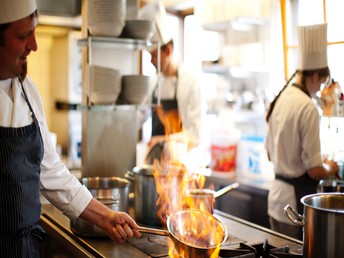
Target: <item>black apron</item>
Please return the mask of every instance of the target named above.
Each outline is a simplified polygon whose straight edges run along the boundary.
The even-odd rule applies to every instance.
[[[297,204],[297,209],[299,214],[303,214],[303,205],[300,201],[300,199],[306,195],[313,194],[317,192],[317,188],[319,181],[311,179],[306,171],[302,176],[295,178],[287,178],[279,175],[275,175],[275,178],[279,180],[283,181],[294,186],[294,188]],[[310,97],[309,93],[302,88],[299,84],[294,83],[291,85],[300,89],[306,94]]]
[[[170,111],[175,112],[179,115],[178,106],[177,96],[178,76],[178,72],[177,75],[177,80],[175,88],[175,94],[173,99],[162,99],[160,100],[161,106],[164,112],[168,112]],[[162,135],[166,135],[165,129],[163,124],[158,115],[157,110],[153,108],[152,111],[152,136]],[[157,104],[158,100],[155,96],[154,92],[153,91],[152,102],[153,104]]]
[[[40,243],[44,241],[45,233],[43,229],[38,224],[40,217],[41,206],[39,196],[40,166],[44,152],[44,148],[38,122],[22,85],[21,84],[24,98],[28,105],[33,119],[33,123],[27,126],[16,128],[4,127],[0,127],[0,226],[0,257],[31,257],[39,257],[39,253]]]
[[[317,187],[319,182],[310,178],[307,172],[301,176],[296,178],[287,178],[280,175],[275,175],[275,178],[279,180],[283,181],[289,184],[293,185],[295,193],[297,204],[297,209],[299,214],[303,214],[303,205],[300,200],[303,197],[307,195],[316,193],[317,191]]]

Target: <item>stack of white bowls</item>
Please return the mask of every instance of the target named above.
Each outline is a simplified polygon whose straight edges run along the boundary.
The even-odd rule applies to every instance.
[[[92,105],[93,104],[97,104],[101,105],[106,104],[114,104],[116,101],[121,91],[121,76],[118,70],[106,67],[99,66],[95,65],[86,65],[86,80],[87,84],[86,89],[87,94]]]
[[[96,36],[111,36],[116,37],[121,34],[125,24],[126,6],[126,0],[88,0],[87,13],[87,18],[88,28],[91,35]]]
[[[155,31],[155,22],[152,20],[147,20],[137,19],[135,20],[127,20],[126,19],[125,24],[121,37],[137,39],[150,40],[152,37]]]
[[[123,76],[122,77],[122,96],[125,101],[129,104],[138,105],[142,104],[146,99],[148,97],[150,81],[150,77],[149,76],[141,75],[125,75]]]

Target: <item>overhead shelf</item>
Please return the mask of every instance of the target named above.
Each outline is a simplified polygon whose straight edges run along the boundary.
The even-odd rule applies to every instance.
[[[265,26],[269,24],[269,22],[267,19],[260,17],[246,17],[242,16],[229,20],[221,21],[212,23],[204,24],[201,26],[206,30],[221,32],[224,32],[228,30],[228,28],[233,28],[234,30],[251,32],[255,27]]]
[[[209,65],[204,65],[202,66],[203,72],[209,73],[213,73],[221,75],[230,75],[236,77],[238,77],[238,76],[234,76],[240,74],[240,75],[250,73],[269,73],[269,69],[268,67],[263,65],[261,66],[254,66],[249,67],[245,66],[240,67],[238,66],[227,66],[219,64],[215,64],[213,65],[207,64]],[[244,76],[240,76],[239,77],[243,77]]]
[[[159,43],[154,43],[146,40],[136,39],[126,38],[104,37],[99,37],[91,36],[89,37],[78,40],[78,46],[85,47],[90,47],[95,48],[99,47],[104,48],[120,49],[137,50],[141,50]]]

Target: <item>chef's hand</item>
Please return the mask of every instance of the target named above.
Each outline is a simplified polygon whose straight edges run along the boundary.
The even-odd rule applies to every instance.
[[[109,215],[109,219],[108,224],[107,224],[105,229],[107,233],[111,239],[121,243],[125,242],[128,238],[137,237],[138,239],[141,235],[139,231],[138,230],[138,226],[132,218],[126,213],[125,212],[111,211]]]
[[[324,162],[326,165],[328,170],[328,174],[331,175],[336,175],[337,179],[339,177],[338,173],[339,169],[337,162],[336,162],[333,160],[329,160],[326,158],[325,157]]]
[[[84,219],[94,224],[104,231],[111,239],[116,241],[120,243],[124,243],[128,238],[135,237],[140,238],[141,234],[138,230],[139,228],[135,221],[125,212],[113,211],[108,207],[97,200],[93,198],[84,211],[80,214],[80,218]]]

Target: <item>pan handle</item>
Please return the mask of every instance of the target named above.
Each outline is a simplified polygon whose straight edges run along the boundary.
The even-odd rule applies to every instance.
[[[142,233],[147,233],[152,234],[165,236],[169,236],[169,232],[166,230],[157,229],[153,228],[145,227],[139,227],[139,231]]]
[[[304,226],[304,216],[300,215],[292,206],[288,204],[288,205],[285,206],[284,211],[286,215],[289,219],[290,220],[295,224],[300,226]]]
[[[229,185],[219,190],[214,193],[214,197],[217,198],[230,191],[238,187],[239,185],[239,183],[237,182],[234,183]]]

